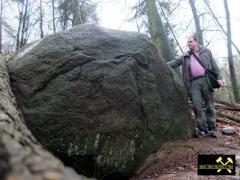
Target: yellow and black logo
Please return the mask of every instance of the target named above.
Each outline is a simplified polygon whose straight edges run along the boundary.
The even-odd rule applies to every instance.
[[[235,155],[198,155],[198,175],[235,175]]]

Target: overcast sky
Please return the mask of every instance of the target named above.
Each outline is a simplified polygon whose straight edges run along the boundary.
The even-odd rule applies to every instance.
[[[130,12],[130,7],[131,7],[136,4],[137,0],[101,0],[98,7],[98,14],[100,18],[100,24],[101,26],[113,29],[119,29],[133,31],[137,31],[137,28],[135,24],[127,21],[127,20],[130,16],[131,10]]]

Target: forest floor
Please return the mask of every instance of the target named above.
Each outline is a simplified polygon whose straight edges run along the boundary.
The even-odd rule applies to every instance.
[[[240,123],[228,124],[230,123],[217,122],[218,138],[212,138],[207,136],[200,138],[194,138],[187,140],[183,141],[183,140],[166,144],[160,149],[146,160],[142,166],[137,172],[135,176],[130,179],[132,180],[141,180],[145,179],[156,180],[203,180],[207,179],[214,180],[227,179],[225,180],[236,179],[240,179]],[[236,155],[236,176],[225,176],[221,175],[215,176],[202,176],[198,175],[197,166],[197,160],[199,154],[213,154]],[[236,129],[236,133],[233,135],[223,135],[221,130],[225,127],[233,127]],[[240,117],[240,111],[218,110],[218,113],[223,111],[228,114],[234,114],[235,116]],[[221,118],[218,116],[219,120]]]

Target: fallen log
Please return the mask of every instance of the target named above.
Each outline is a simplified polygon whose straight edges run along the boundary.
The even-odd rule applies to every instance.
[[[232,109],[233,110],[235,110],[240,111],[240,104],[234,103],[230,103],[228,102],[215,99],[214,98],[214,102],[225,105],[226,106]]]
[[[239,123],[229,119],[218,117],[217,118],[217,122],[221,122],[229,125],[239,125]]]
[[[73,170],[64,166],[62,162],[56,158],[42,147],[33,136],[26,126],[23,118],[20,111],[17,109],[17,105],[13,94],[10,87],[8,73],[5,64],[1,58],[0,61],[0,179],[3,180],[7,179],[8,180],[12,179],[17,180],[29,179],[62,180],[77,180],[85,178],[85,177],[79,175]]]
[[[223,104],[222,104],[219,102],[214,101],[215,108],[218,109],[222,109],[235,111],[239,111],[240,109],[238,109],[238,107],[233,105],[227,106],[231,103]],[[190,101],[188,101],[189,107],[189,108],[193,108],[192,102]],[[203,103],[203,108],[206,109],[204,105]]]
[[[214,103],[216,109],[222,109],[227,110],[236,111],[236,109],[232,108],[222,104],[216,103]]]
[[[218,112],[218,115],[224,117],[228,118],[239,123],[240,121],[240,117],[238,116],[236,116],[231,114],[227,114],[220,112]]]

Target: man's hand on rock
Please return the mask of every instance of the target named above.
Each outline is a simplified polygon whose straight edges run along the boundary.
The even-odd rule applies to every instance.
[[[223,79],[219,80],[217,80],[218,84],[222,87],[226,86],[226,81]]]

